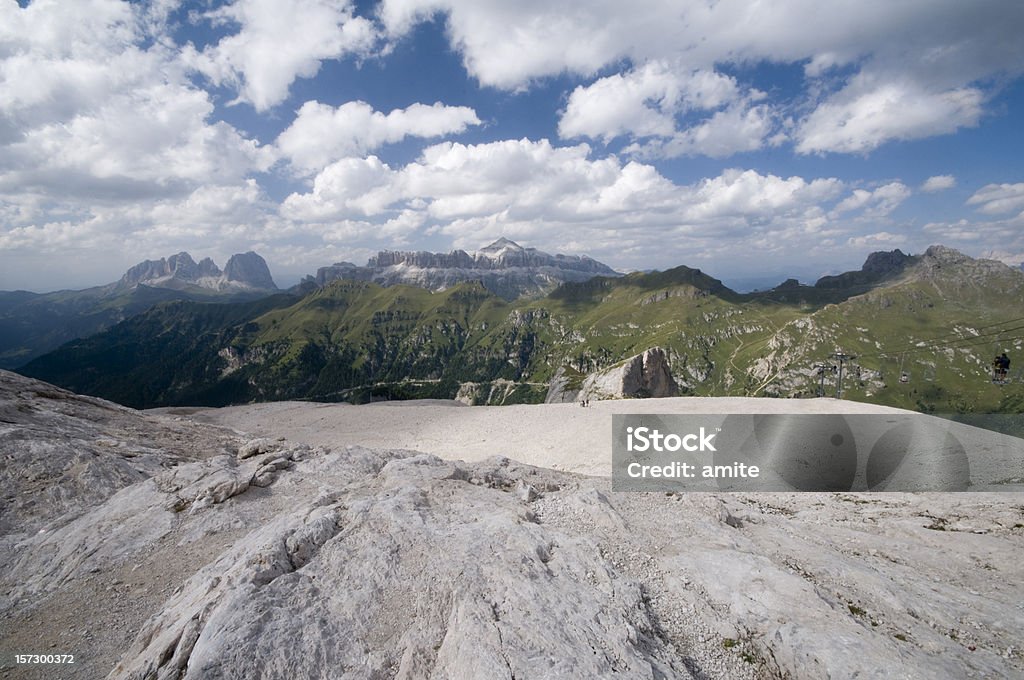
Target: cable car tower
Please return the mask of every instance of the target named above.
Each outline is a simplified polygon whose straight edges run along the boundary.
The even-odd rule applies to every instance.
[[[856,355],[850,355],[842,352],[838,352],[829,356],[830,359],[838,362],[838,372],[836,394],[836,399],[841,399],[843,391],[842,388],[844,372],[844,368],[846,363],[856,359]]]

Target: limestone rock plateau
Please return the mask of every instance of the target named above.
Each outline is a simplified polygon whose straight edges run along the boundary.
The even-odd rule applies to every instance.
[[[619,276],[613,269],[586,256],[551,255],[533,248],[525,248],[505,237],[475,252],[456,250],[447,254],[426,252],[381,251],[363,267],[347,262],[320,268],[313,280],[318,287],[338,279],[370,281],[386,286],[402,283],[434,290],[444,290],[464,281],[479,281],[489,290],[509,300],[525,295],[540,295],[567,281],[585,281],[596,276]]]
[[[4,454],[0,570],[0,673],[13,667],[13,653],[75,654],[74,677],[143,678],[825,678],[1019,677],[1024,670],[1019,634],[1024,626],[1020,501],[1013,494],[703,494],[681,495],[612,493],[608,480],[533,467],[497,457],[469,463],[458,460],[460,443],[450,440],[451,460],[407,450],[370,450],[336,432],[336,445],[248,435],[216,424],[217,411],[137,412],[0,371],[0,442]],[[65,669],[19,665],[16,678],[50,678]],[[260,417],[264,428],[275,428],[274,415],[318,405],[293,404]],[[438,404],[436,416],[473,410]],[[539,405],[535,409],[573,409],[568,405]]]

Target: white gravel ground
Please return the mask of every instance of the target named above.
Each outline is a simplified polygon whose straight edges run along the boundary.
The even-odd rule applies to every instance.
[[[354,442],[369,448],[417,450],[448,459],[478,461],[498,455],[536,466],[603,477],[611,474],[611,415],[638,413],[679,414],[812,413],[846,414],[903,413],[897,409],[863,403],[825,398],[796,400],[744,398],[678,398],[595,401],[586,409],[576,404],[557,404],[467,407],[457,402],[437,400],[380,402],[364,405],[278,402],[195,411],[192,418],[233,428],[253,436],[280,437],[313,445],[334,447]]]

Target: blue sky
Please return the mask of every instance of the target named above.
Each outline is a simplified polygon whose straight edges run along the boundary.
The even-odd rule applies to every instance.
[[[0,289],[46,290],[104,284],[135,262],[184,250],[223,263],[234,251],[257,250],[283,285],[339,259],[362,263],[378,249],[472,250],[503,236],[547,251],[590,255],[622,270],[694,265],[740,288],[856,268],[874,249],[919,252],[934,242],[1016,265],[1024,261],[1024,40],[1024,5],[1016,0],[788,1],[761,4],[742,1],[456,0],[232,0],[226,1],[0,0]]]

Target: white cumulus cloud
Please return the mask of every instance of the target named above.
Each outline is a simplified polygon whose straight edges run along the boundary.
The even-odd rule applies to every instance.
[[[316,172],[333,161],[346,157],[360,155],[411,136],[425,138],[463,132],[470,126],[480,125],[480,120],[472,108],[461,106],[446,106],[440,103],[429,105],[417,103],[403,109],[396,109],[386,114],[374,110],[369,104],[359,101],[346,103],[336,107],[310,100],[300,108],[294,121],[278,138],[276,144],[278,148],[300,172]]]
[[[753,170],[730,169],[725,171],[718,177],[701,181],[684,196],[686,217],[701,221],[723,217],[740,218],[744,221],[784,216],[795,210],[816,209],[821,204],[837,195],[843,185],[835,178],[816,179],[809,182],[798,176],[783,178],[771,174],[763,175]]]
[[[290,86],[298,78],[316,76],[322,61],[349,55],[366,55],[377,41],[373,22],[355,15],[351,0],[236,0],[228,5],[207,12],[203,17],[219,25],[238,25],[238,31],[199,51],[190,46],[183,52],[183,60],[215,84],[233,87],[239,92],[238,101],[251,103],[258,112],[266,110],[287,99]]]
[[[963,219],[946,222],[934,222],[926,224],[922,229],[931,242],[946,244],[976,255],[997,259],[1016,267],[1024,261],[1019,254],[1024,253],[1024,212],[1007,218],[988,220],[973,220]]]
[[[84,251],[97,261],[120,263],[121,253],[152,253],[150,246],[171,243],[179,250],[239,233],[258,221],[249,206],[257,189],[251,174],[269,168],[275,158],[269,149],[215,117],[210,95],[192,84],[163,35],[149,32],[163,30],[166,4],[136,5],[112,0],[84,0],[70,3],[34,2],[23,7],[11,2],[0,2],[0,252],[7,256],[1,268],[11,267],[30,280],[55,276],[49,267],[17,270],[12,260],[38,263],[45,254],[62,253],[77,260]],[[77,272],[91,271],[99,265],[71,266]],[[263,200],[255,213],[270,215]],[[191,245],[184,242],[186,234],[195,237]]]
[[[851,194],[836,205],[830,214],[833,219],[844,213],[855,211],[862,211],[862,216],[870,218],[878,218],[887,216],[892,212],[912,194],[911,190],[904,183],[896,181],[885,184],[873,190],[863,189],[854,189]]]
[[[727,157],[738,152],[755,150],[765,145],[774,128],[772,112],[768,106],[754,104],[762,95],[756,91],[744,93],[734,78],[709,70],[688,70],[660,61],[653,61],[626,73],[604,77],[587,86],[578,86],[571,94],[559,121],[559,134],[564,138],[589,137],[607,142],[622,135],[635,141],[627,151],[642,158],[660,158],[699,154],[715,157]]]
[[[655,138],[633,143],[625,150],[643,159],[675,158],[680,156],[703,155],[715,158],[727,158],[737,153],[751,151],[779,144],[784,138],[784,134],[776,131],[775,116],[769,106],[754,106],[744,103],[715,112],[712,116],[678,130],[668,138]]]
[[[921,185],[921,191],[928,193],[934,193],[950,189],[956,187],[956,178],[952,175],[938,175],[930,177]]]
[[[978,206],[977,210],[983,213],[992,215],[1005,214],[1024,210],[1024,183],[1006,184],[990,184],[983,187],[973,194],[967,201],[968,205]]]
[[[149,14],[128,4],[111,0],[84,0],[80,3],[33,3],[22,9],[12,2],[0,6],[0,198],[17,205],[124,200],[186,192],[203,183],[238,182],[250,172],[268,167],[273,159],[269,151],[225,122],[213,120],[214,106],[207,92],[193,87],[177,63],[175,53],[157,41],[144,46],[151,37],[142,30]]]
[[[394,172],[376,156],[365,158],[345,158],[330,164],[317,175],[311,192],[304,194],[291,194],[282,205],[282,213],[289,218],[305,221],[329,220],[355,216],[376,216],[386,212],[396,199],[392,185]]]
[[[962,127],[976,127],[982,114],[984,95],[981,90],[971,87],[933,91],[912,82],[877,82],[872,78],[855,78],[854,82],[816,108],[800,125],[796,135],[796,149],[799,153],[832,152],[866,153],[889,141],[910,140],[951,133]]]
[[[526,89],[538,79],[567,72],[587,78],[609,68],[619,70],[573,92],[559,131],[564,137],[665,136],[671,129],[672,77],[683,78],[694,72],[712,72],[724,65],[804,64],[805,81],[793,138],[799,153],[866,153],[888,142],[926,138],[977,125],[1000,80],[1024,73],[1024,45],[1018,28],[1024,23],[1024,4],[1013,0],[983,0],[967,3],[951,0],[865,3],[858,0],[836,0],[826,3],[797,0],[763,3],[704,0],[638,0],[628,3],[585,0],[509,3],[498,0],[383,0],[377,12],[388,36],[394,41],[409,33],[418,22],[443,17],[452,47],[461,54],[466,71],[484,85],[510,90]],[[744,107],[720,128],[736,130],[742,135],[736,151],[753,148],[761,130],[753,120],[766,120],[765,109],[749,115]],[[717,137],[711,129],[681,139],[674,146],[653,144],[649,153],[704,153],[701,136]],[[715,155],[728,155],[730,146],[717,142],[708,146]],[[672,64],[671,74],[649,64]],[[738,129],[734,121],[745,118],[749,124]],[[766,139],[782,141],[777,131]],[[607,109],[588,105],[600,101]]]
[[[623,134],[637,137],[656,136],[670,136],[676,131],[675,115],[686,110],[715,109],[738,99],[740,93],[734,78],[703,70],[682,74],[666,63],[655,61],[623,74],[616,74],[602,78],[587,86],[579,86],[571,93],[566,108],[559,121],[559,133],[563,138],[583,137],[600,138],[606,141]]]
[[[281,216],[332,238],[347,235],[361,245],[374,238],[373,224],[389,224],[411,240],[415,234],[448,237],[457,247],[478,248],[483,242],[504,235],[554,250],[573,244],[589,244],[586,252],[615,261],[642,264],[655,244],[665,244],[679,262],[715,256],[729,262],[743,252],[756,259],[755,253],[808,251],[826,239],[851,233],[830,226],[826,213],[844,190],[844,183],[834,178],[781,177],[737,168],[691,184],[678,185],[649,165],[612,156],[595,159],[588,144],[558,147],[549,142],[522,139],[472,145],[447,142],[428,147],[416,161],[393,168],[374,157],[341,159],[317,174],[310,191],[294,193],[283,202]]]
[[[897,234],[886,231],[880,231],[873,233],[852,237],[847,240],[847,245],[859,248],[893,248],[906,243],[908,239],[905,234]]]

